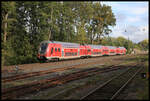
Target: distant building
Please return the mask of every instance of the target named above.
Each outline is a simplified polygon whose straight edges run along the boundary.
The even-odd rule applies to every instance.
[[[132,49],[134,50],[130,53],[133,54],[137,54],[148,53],[148,51],[144,51],[137,49]]]

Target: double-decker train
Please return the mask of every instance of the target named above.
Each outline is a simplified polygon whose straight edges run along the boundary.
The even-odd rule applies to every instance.
[[[123,47],[110,46],[96,45],[91,45],[87,44],[85,45],[81,45],[77,43],[62,42],[58,41],[42,41],[39,46],[38,55],[39,56],[37,56],[39,60],[57,60],[66,59],[79,58],[92,57],[96,56],[113,55],[121,55],[126,54],[126,52],[127,50]]]

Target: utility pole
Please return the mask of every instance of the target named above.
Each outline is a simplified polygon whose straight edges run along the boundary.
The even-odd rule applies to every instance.
[[[53,16],[53,6],[51,9],[51,16],[50,21],[51,25],[49,29],[49,34],[48,32],[49,36],[48,40],[50,41],[52,38],[51,39],[52,35],[51,31],[53,22],[52,20]]]
[[[111,38],[108,33],[108,37],[110,44],[111,47],[113,45],[112,42]]]
[[[127,52],[128,54],[130,50],[129,43],[129,35],[128,37],[128,46],[127,49],[128,47]],[[126,28],[125,30],[125,34],[127,32]]]
[[[128,54],[130,50],[129,41],[129,35],[128,37]]]

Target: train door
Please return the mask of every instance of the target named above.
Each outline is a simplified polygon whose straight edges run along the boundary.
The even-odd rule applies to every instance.
[[[105,46],[103,46],[102,49],[102,55],[105,55]]]
[[[60,58],[61,56],[61,49],[62,48],[58,47],[58,54],[57,54]]]
[[[89,47],[87,50],[87,55],[91,55],[90,54],[91,51]]]
[[[100,50],[100,55],[102,55],[102,47]]]
[[[87,56],[87,46],[84,46],[84,56]]]
[[[62,57],[64,57],[64,49],[62,49]]]
[[[103,50],[103,55],[106,55],[106,47],[104,47]]]
[[[53,56],[56,56],[57,48],[55,46],[54,49]]]
[[[106,47],[106,55],[109,55],[109,49],[110,48]]]
[[[55,50],[54,55],[54,56],[59,57],[61,53],[61,51],[59,47],[54,47],[54,52]]]
[[[78,47],[78,56],[80,56],[80,49]]]
[[[54,48],[52,46],[51,49],[50,55],[53,56],[54,50]]]

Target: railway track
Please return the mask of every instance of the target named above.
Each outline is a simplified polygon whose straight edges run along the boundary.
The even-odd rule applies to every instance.
[[[42,63],[38,63],[26,64],[18,65],[20,68],[21,69],[23,70],[27,68],[31,69],[31,67],[38,66],[42,66],[46,64],[51,65],[49,66],[54,66],[60,64],[58,65],[67,64],[69,61],[69,63],[83,61],[84,63],[87,59],[90,60],[94,59],[95,61],[95,58],[99,59],[100,58],[108,58],[105,56],[101,57],[103,56],[98,56],[98,57],[87,58],[81,59],[81,58],[67,59],[57,61]],[[8,73],[13,72],[14,72],[14,70],[15,68],[16,70],[15,65],[11,65],[13,66],[7,66],[3,68],[2,69],[1,71],[5,73],[6,72],[10,72]],[[23,68],[22,65],[25,65]],[[116,56],[115,54],[114,57]],[[30,65],[32,66],[29,66]]]
[[[92,68],[73,73],[60,76],[54,77],[55,78],[46,79],[38,81],[37,81],[30,83],[18,86],[2,89],[2,99],[14,99],[20,96],[35,92],[40,91],[38,90],[43,90],[47,88],[54,87],[61,84],[64,84],[71,81],[75,80],[80,79],[94,75],[98,73],[108,72],[111,71],[119,69],[126,68],[126,66],[109,66],[111,67],[103,68]],[[114,67],[116,68],[111,68]]]
[[[6,77],[2,78],[2,83],[4,83],[14,81],[28,78],[36,76],[40,76],[52,73],[57,72],[68,70],[78,68],[82,66],[93,65],[91,64],[95,64],[99,61],[94,61],[96,62],[92,62],[80,64],[69,66],[61,68],[57,68],[41,71],[28,73],[15,75],[13,76]]]
[[[37,64],[39,63],[31,64],[24,64],[24,66],[20,65],[19,68],[20,70],[31,69],[33,69],[30,67],[34,67],[37,68],[34,66],[40,66],[40,67],[47,64],[50,66],[54,66],[59,64],[60,65],[68,63],[69,62],[70,63],[74,62],[72,63],[77,62],[78,62],[82,60],[84,62],[88,61],[87,60],[85,57],[85,59],[77,58],[79,59],[74,59],[62,60],[55,62],[45,63],[39,64],[41,63]],[[2,67],[2,73],[11,73],[16,72],[16,70],[15,66],[8,66],[7,68],[6,66],[4,70]],[[102,58],[106,59],[112,57],[117,57],[116,56],[115,54],[114,56],[113,55],[111,56],[107,57],[109,56],[101,56],[89,58],[87,59],[91,61],[92,62],[94,62],[90,60],[93,60],[96,61],[98,59]],[[122,56],[124,55],[117,55],[117,56]],[[6,78],[5,76],[4,78]]]
[[[135,66],[135,68],[130,68],[124,72],[120,74],[117,76],[113,77],[101,85],[97,87],[88,93],[84,96],[79,99],[82,100],[91,100],[89,99],[95,100],[99,100],[103,99],[103,100],[107,99],[112,100],[117,98],[121,92],[137,74],[138,73],[143,69],[143,67]]]
[[[23,79],[36,76],[40,76],[52,73],[62,71],[71,69],[78,68],[82,66],[85,66],[94,64],[98,62],[97,60],[96,62],[92,62],[84,64],[79,64],[71,66],[69,66],[61,68],[56,68],[48,70],[41,71],[28,73],[22,74],[17,75],[8,77],[2,78],[2,83],[4,83],[14,81]]]

